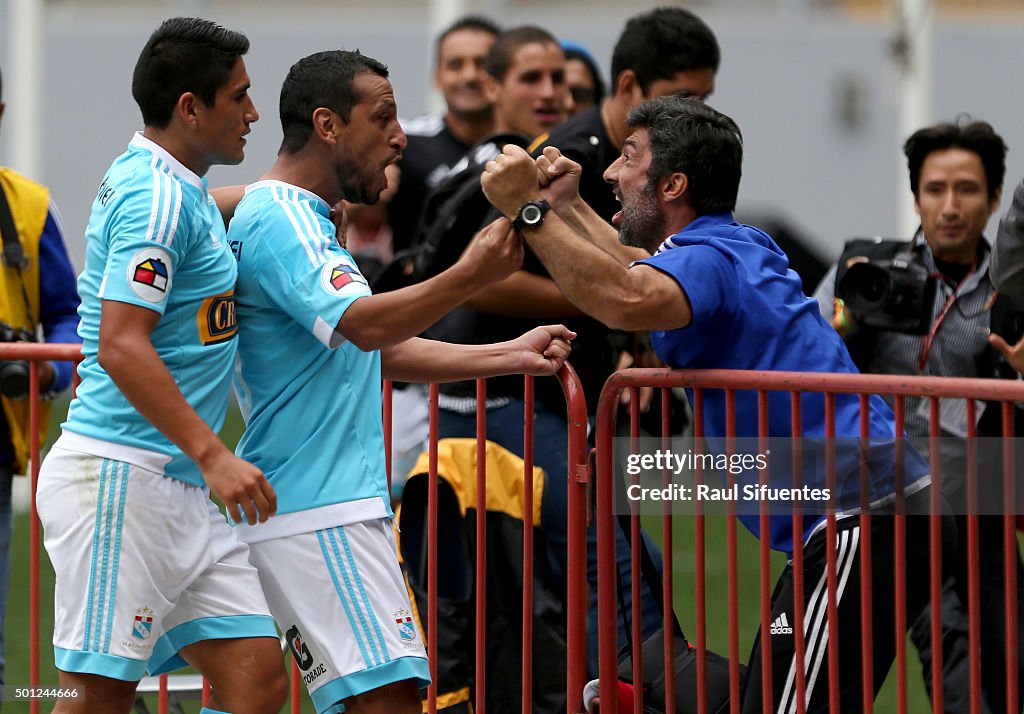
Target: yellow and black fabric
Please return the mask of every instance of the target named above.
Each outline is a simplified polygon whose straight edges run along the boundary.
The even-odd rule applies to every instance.
[[[533,468],[533,510],[527,515],[524,505],[524,460],[494,442],[486,442],[487,593],[486,625],[486,707],[490,714],[517,714],[521,711],[523,556],[523,529],[527,522],[534,529],[533,686],[532,705],[535,712],[565,711],[566,653],[564,606],[559,594],[565,586],[554,582],[548,567],[547,548],[540,525],[541,508],[544,491],[544,474],[540,468]],[[448,438],[438,444],[438,677],[439,709],[450,714],[471,713],[476,684],[473,678],[475,655],[475,585],[477,496],[476,489],[476,439]],[[410,473],[399,514],[401,558],[421,621],[422,632],[427,633],[427,527],[428,453],[423,453]]]
[[[15,266],[0,265],[0,322],[35,333],[35,321],[40,314],[39,295],[39,243],[47,218],[49,206],[49,193],[47,188],[5,167],[0,167],[0,187],[4,191],[26,260],[26,266],[20,273]],[[16,473],[24,473],[28,462],[30,441],[29,426],[29,399],[14,401],[1,397],[15,457],[12,467]],[[41,401],[39,407],[39,432],[40,444],[44,443],[49,423],[50,405],[49,401]]]

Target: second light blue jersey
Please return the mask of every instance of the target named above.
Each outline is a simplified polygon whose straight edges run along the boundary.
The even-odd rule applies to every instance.
[[[216,431],[223,423],[236,349],[234,294],[237,267],[228,246],[221,215],[208,193],[205,180],[188,169],[157,144],[136,133],[127,151],[114,161],[99,188],[86,233],[86,264],[77,284],[81,298],[79,330],[85,358],[78,370],[82,379],[63,429],[105,443],[103,455],[118,459],[117,446],[130,447],[129,454],[149,454],[139,465],[199,486],[203,483],[198,467],[132,407],[97,360],[102,302],[107,301],[127,303],[158,312],[161,316],[149,339],[190,405]]]
[[[391,515],[384,460],[380,352],[363,352],[334,329],[347,309],[358,299],[372,294],[350,254],[337,244],[328,204],[312,193],[279,181],[261,181],[248,187],[230,225],[228,236],[238,260],[239,367],[236,371],[236,390],[248,425],[236,453],[263,470],[278,494],[278,516],[256,527],[239,525],[240,535],[247,540],[260,540]]]

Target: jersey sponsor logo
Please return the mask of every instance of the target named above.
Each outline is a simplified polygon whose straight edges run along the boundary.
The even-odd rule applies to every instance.
[[[200,341],[204,346],[218,344],[232,339],[237,334],[237,321],[233,290],[206,298],[201,304],[197,314],[197,323]]]
[[[393,613],[399,636],[405,643],[411,643],[415,641],[417,636],[416,626],[410,613],[404,609],[399,609]]]
[[[153,611],[147,607],[143,607],[138,609],[134,618],[132,632],[132,636],[140,640],[148,640],[152,633]]]
[[[793,628],[789,625],[787,614],[783,611],[772,623],[770,629],[771,635],[789,634],[789,635],[793,634]]]
[[[160,248],[147,247],[134,255],[128,266],[128,281],[134,293],[148,302],[157,303],[162,302],[171,288],[172,280],[171,262],[168,253]]]
[[[313,664],[314,660],[313,656],[310,652],[296,624],[292,625],[285,635],[287,645],[297,666],[305,673]]]
[[[355,265],[344,259],[338,259],[325,264],[321,273],[321,281],[324,289],[333,294],[339,294],[351,292],[356,293],[364,293],[368,287],[368,283],[360,273]],[[346,290],[350,285],[355,287]]]

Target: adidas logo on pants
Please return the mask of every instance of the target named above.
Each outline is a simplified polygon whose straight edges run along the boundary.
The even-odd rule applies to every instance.
[[[785,634],[793,634],[793,629],[790,625],[786,613],[782,613],[771,624],[770,632],[772,635]]]

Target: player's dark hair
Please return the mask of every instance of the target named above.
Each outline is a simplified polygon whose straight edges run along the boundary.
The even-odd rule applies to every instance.
[[[531,44],[547,45],[552,44],[561,48],[560,43],[551,33],[537,26],[520,26],[501,33],[491,48],[485,62],[485,70],[500,83],[504,80],[512,64],[514,56],[520,47]]]
[[[350,120],[352,110],[361,100],[354,85],[355,77],[367,71],[384,78],[389,76],[387,66],[373,58],[364,55],[357,51],[333,50],[312,54],[296,62],[290,69],[281,89],[279,109],[284,138],[279,153],[293,154],[303,148],[309,140],[313,131],[313,111],[322,107],[335,111],[346,124]]]
[[[164,129],[170,122],[175,106],[183,93],[192,92],[209,107],[213,105],[218,90],[226,83],[235,64],[249,50],[249,42],[245,35],[225,28],[211,21],[199,18],[179,18],[166,19],[150,37],[140,54],[133,73],[132,94],[142,113],[144,125]]]
[[[717,72],[720,62],[720,50],[716,37],[706,23],[687,9],[679,7],[661,7],[630,18],[614,47],[611,66],[611,92],[615,93],[619,75],[626,70],[633,70],[644,95],[648,92],[652,83],[660,79],[667,80],[684,71],[707,69]]]
[[[698,99],[670,95],[644,102],[630,111],[627,122],[631,129],[647,128],[652,159],[647,175],[652,182],[665,175],[678,172],[687,175],[686,198],[698,216],[735,209],[741,175],[742,153],[742,136],[738,125],[729,117],[715,110]]]
[[[907,158],[911,190],[916,198],[919,194],[919,184],[922,167],[928,155],[935,151],[958,148],[974,152],[981,160],[986,176],[988,197],[990,202],[1002,186],[1005,174],[1005,159],[1008,147],[988,122],[976,121],[967,116],[962,116],[954,123],[942,123],[918,130],[908,138],[904,145],[904,152]]]
[[[445,29],[438,37],[435,44],[435,61],[440,62],[441,47],[445,39],[456,32],[467,30],[482,32],[489,34],[496,38],[501,34],[500,27],[488,18],[481,15],[467,15],[457,20]]]

